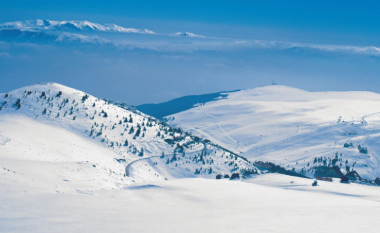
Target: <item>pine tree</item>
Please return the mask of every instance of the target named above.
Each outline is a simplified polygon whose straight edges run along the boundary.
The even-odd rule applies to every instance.
[[[172,159],[171,157],[171,162],[176,161],[177,161],[176,153],[174,153]]]
[[[140,128],[137,128],[135,136],[136,137],[140,136],[141,131]]]
[[[129,132],[129,134],[130,134],[134,133],[134,129],[132,125]]]
[[[21,99],[20,98],[18,99],[17,100],[14,106],[18,109],[22,108],[21,107]]]
[[[81,100],[83,104],[89,97],[88,94],[85,94],[82,98]]]

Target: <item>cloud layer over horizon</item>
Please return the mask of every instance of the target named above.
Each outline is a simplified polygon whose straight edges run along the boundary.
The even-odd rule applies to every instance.
[[[100,24],[87,21],[62,21],[38,20],[18,21],[14,22],[0,23],[0,40],[11,42],[32,43],[42,44],[46,43],[59,45],[59,43],[69,43],[73,42],[110,48],[121,49],[145,49],[163,52],[192,52],[201,50],[206,51],[219,51],[230,52],[250,49],[293,50],[303,50],[312,53],[339,53],[375,56],[380,56],[380,48],[373,46],[360,46],[328,44],[313,44],[288,41],[273,41],[269,40],[220,38],[216,37],[199,35],[189,32],[181,32],[165,34],[161,33],[156,33],[150,30],[146,29],[125,28],[114,24]],[[143,40],[136,40],[136,34],[133,38],[129,38],[123,33],[138,34],[144,34]],[[113,33],[112,39],[108,38],[106,32]],[[181,40],[174,40],[173,37],[181,37]],[[93,35],[94,32],[100,32],[100,35]],[[123,35],[114,36],[119,32]],[[92,32],[90,36],[88,32]]]
[[[148,29],[139,29],[111,24],[102,24],[85,21],[74,21],[29,20],[4,23],[0,23],[0,59],[3,78],[0,82],[0,93],[23,86],[40,82],[56,82],[89,92],[96,95],[136,104],[166,101],[183,95],[208,93],[238,89],[245,89],[268,84],[273,80],[279,83],[308,90],[349,90],[353,88],[372,89],[378,81],[374,81],[379,72],[380,50],[377,46],[367,46],[307,43],[294,41],[266,40],[251,38],[230,38],[187,32],[162,33]],[[357,83],[358,76],[372,82]],[[324,87],[321,83],[329,81],[329,85]],[[380,93],[380,88],[373,90]],[[128,89],[127,93],[122,91]]]

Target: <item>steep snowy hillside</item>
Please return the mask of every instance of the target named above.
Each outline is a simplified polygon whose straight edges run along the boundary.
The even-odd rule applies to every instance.
[[[238,156],[210,143],[139,112],[125,104],[121,104],[113,101],[105,101],[80,91],[57,84],[51,83],[26,87],[1,95],[0,100],[0,156],[3,168],[6,172],[1,177],[28,184],[33,180],[37,180],[42,185],[50,180],[52,188],[57,185],[67,186],[67,181],[79,187],[93,186],[103,188],[119,188],[134,182],[151,180],[190,177],[213,177],[219,173],[231,173],[235,171],[239,171],[245,174],[258,172],[254,166]]]
[[[380,176],[380,95],[372,92],[309,92],[289,87],[272,85],[265,87],[229,93],[227,97],[198,106],[166,117],[169,122],[186,130],[209,139],[253,161],[269,161],[311,176],[315,176],[324,171],[326,167],[335,165],[339,166],[344,174],[348,171],[356,170],[362,178],[373,179]]]

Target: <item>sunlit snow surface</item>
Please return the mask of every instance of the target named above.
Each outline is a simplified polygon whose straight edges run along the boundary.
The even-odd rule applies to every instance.
[[[240,168],[254,168],[254,166],[215,147],[208,146],[205,152],[203,143],[193,143],[186,151],[186,155],[178,154],[178,160],[166,164],[166,160],[172,157],[173,148],[156,135],[158,131],[163,132],[156,121],[145,132],[145,136],[133,139],[133,135],[126,133],[125,128],[148,122],[148,116],[123,109],[92,96],[82,102],[85,93],[57,84],[28,86],[1,96],[0,130],[0,232],[201,232],[321,232],[325,231],[346,232],[377,232],[380,225],[377,220],[380,213],[380,187],[352,184],[342,184],[335,180],[331,183],[320,181],[317,187],[310,186],[313,180],[273,174],[263,174],[233,181],[227,179],[215,180],[216,173],[232,173],[228,163],[233,163]],[[374,116],[363,119],[359,117],[367,108],[352,116],[363,120],[355,125],[334,122],[335,114],[307,115],[308,111],[297,111],[296,103],[292,109],[298,113],[288,117],[285,105],[272,100],[268,106],[261,104],[260,113],[266,115],[267,120],[280,118],[269,114],[279,110],[286,116],[283,121],[311,122],[316,125],[327,122],[327,130],[321,132],[335,132],[335,127],[343,132],[348,129],[366,130]],[[264,131],[265,120],[257,117],[257,129],[268,135],[283,135],[275,132],[283,130],[293,130],[294,126],[278,123]],[[143,157],[133,153],[133,148],[121,145],[126,140],[139,150],[145,148]],[[355,98],[373,98],[366,104],[373,107],[377,100],[377,94],[363,93],[367,96]],[[205,165],[192,159],[202,150],[205,154]],[[212,167],[213,171],[210,175],[204,169],[198,176],[193,171],[201,167],[206,168]],[[123,123],[123,117],[133,117],[133,123]],[[238,117],[232,114],[229,119],[239,125]],[[375,157],[375,150],[367,144],[370,156]],[[288,137],[300,140],[304,138],[295,133]],[[126,167],[131,162],[128,177],[124,176]],[[294,158],[288,155],[287,159],[297,159],[300,154],[294,153]],[[348,121],[342,109],[341,121]],[[317,140],[331,140],[325,134]],[[92,127],[95,135],[102,130],[101,136],[90,135]],[[219,140],[231,148],[228,143],[215,136],[214,140]],[[361,156],[353,148],[351,156]],[[299,131],[305,130],[305,125],[299,124]],[[103,110],[108,113],[108,118],[100,114]],[[15,104],[20,97],[21,109]],[[325,111],[320,106],[312,111]],[[185,138],[181,143],[189,143],[190,138]],[[160,159],[161,151],[165,151],[165,157]],[[375,165],[367,171],[377,171]],[[59,91],[63,92],[61,97],[55,97]],[[69,99],[69,103],[61,104],[65,99]],[[341,104],[343,110],[349,105]],[[275,145],[273,149],[284,150]],[[298,94],[302,91],[290,89]],[[41,97],[43,91],[47,96]],[[34,91],[28,95],[28,90]]]
[[[5,94],[0,95],[0,157],[4,164],[10,163],[8,169],[14,166],[16,171],[28,178],[42,175],[50,177],[56,176],[63,180],[76,181],[88,184],[95,184],[103,189],[120,188],[125,185],[146,180],[161,180],[173,178],[195,177],[196,168],[201,171],[196,175],[214,177],[219,173],[230,173],[234,169],[238,171],[245,168],[254,169],[253,165],[216,147],[209,145],[205,151],[203,142],[196,142],[189,136],[184,135],[173,144],[169,144],[164,140],[173,138],[168,131],[170,127],[162,124],[158,121],[139,112],[135,113],[117,106],[85,93],[59,84],[50,83],[25,87]],[[141,170],[138,162],[131,167],[132,173],[128,177],[124,176],[127,164],[140,159],[147,163]],[[179,144],[184,146],[185,153],[176,150],[176,159],[173,159],[175,150]],[[38,166],[54,167],[51,172],[44,172]],[[22,172],[16,163],[21,165],[34,168]],[[144,159],[151,157],[160,157],[163,152],[165,157],[148,160]],[[205,161],[199,159],[201,152]],[[140,135],[136,136],[139,127]],[[34,167],[34,162],[40,162]]]
[[[225,98],[197,106],[189,110],[166,117],[170,123],[180,126],[196,134],[201,135],[252,160],[270,161],[288,168],[294,168],[299,172],[302,168],[307,169],[318,164],[313,164],[315,157],[333,158],[337,152],[342,154],[342,171],[345,170],[346,164],[357,171],[362,177],[372,179],[380,176],[380,148],[379,144],[380,134],[380,95],[372,92],[309,92],[289,87],[272,85],[264,87],[230,93]],[[360,145],[368,148],[368,154],[359,153],[358,146]],[[344,143],[353,143],[353,147],[344,148]]]
[[[0,182],[0,200],[2,204],[0,210],[0,232],[168,232],[322,232],[326,231],[343,232],[378,232],[380,208],[380,192],[378,187],[347,184],[320,182],[320,186],[311,187],[312,180],[285,176],[275,174],[261,175],[245,182],[241,181],[194,179],[179,179],[144,183],[117,190],[94,190],[90,188],[76,192],[58,193],[48,186],[54,186],[57,181],[45,182],[45,189],[37,188],[32,181],[28,185],[20,184],[13,180],[18,175],[2,171]]]

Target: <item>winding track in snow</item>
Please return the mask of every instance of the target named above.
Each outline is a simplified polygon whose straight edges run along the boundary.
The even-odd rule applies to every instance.
[[[161,156],[161,155],[157,156],[152,156],[144,158],[136,159],[138,160],[133,161],[126,166],[125,170],[125,174],[126,176],[130,176],[130,167],[136,162],[144,160],[148,160],[152,158],[162,157]],[[203,143],[204,147],[203,149],[191,152],[191,153],[195,153],[201,151],[207,151],[207,144],[205,143]],[[165,156],[172,155],[174,154],[167,154],[169,155],[165,155]]]
[[[133,161],[126,166],[125,170],[125,174],[126,176],[130,176],[130,169],[131,165],[132,165],[136,162],[143,160],[147,160],[148,159],[160,157],[161,156],[152,156],[150,157],[149,157],[138,159],[134,161]]]

